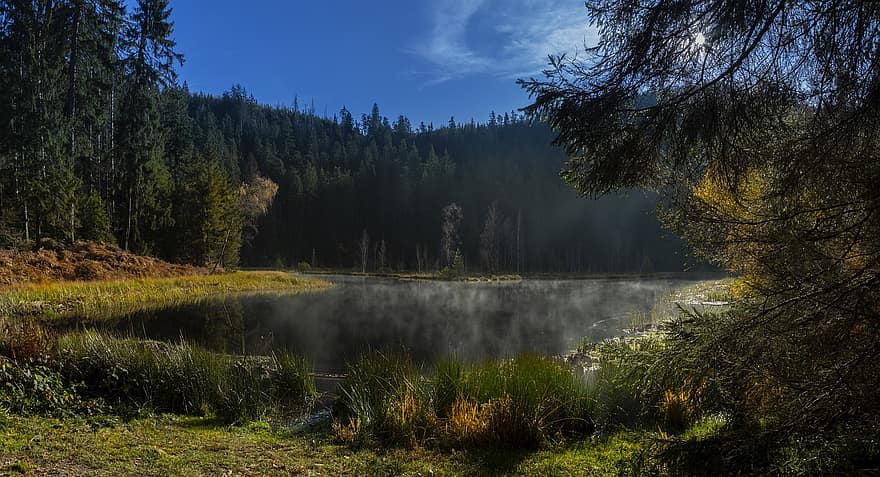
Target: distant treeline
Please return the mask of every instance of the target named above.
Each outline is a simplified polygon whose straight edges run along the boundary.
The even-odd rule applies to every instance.
[[[681,241],[666,237],[654,216],[655,198],[639,193],[592,202],[579,197],[558,177],[567,157],[552,144],[553,133],[543,125],[530,125],[515,113],[492,115],[487,124],[458,124],[453,120],[439,129],[421,124],[414,128],[404,116],[393,121],[381,116],[378,108],[356,120],[345,108],[333,119],[318,118],[310,111],[264,107],[249,99],[241,89],[237,88],[219,98],[193,95],[189,108],[200,137],[214,137],[223,141],[226,164],[239,165],[242,178],[263,173],[281,186],[272,210],[261,222],[260,233],[243,252],[246,264],[295,264],[303,260],[319,266],[361,266],[366,245],[367,268],[434,268],[452,265],[443,259],[442,208],[454,203],[460,207],[462,216],[456,241],[469,268],[514,271],[602,271],[681,270],[684,263]]]
[[[0,4],[0,243],[39,239],[111,241],[136,252],[154,254],[170,260],[200,264],[293,266],[306,261],[315,266],[429,270],[453,265],[456,258],[467,268],[494,271],[633,271],[680,270],[687,264],[680,241],[665,236],[653,215],[654,198],[640,193],[591,202],[578,197],[558,178],[566,156],[551,144],[553,133],[542,125],[530,125],[518,113],[492,114],[486,124],[414,125],[404,116],[391,121],[376,108],[356,119],[345,107],[331,118],[319,117],[312,108],[262,106],[239,85],[219,97],[191,93],[177,84],[174,66],[181,58],[174,50],[168,0],[139,0],[131,12],[115,0],[38,2],[6,0]]]

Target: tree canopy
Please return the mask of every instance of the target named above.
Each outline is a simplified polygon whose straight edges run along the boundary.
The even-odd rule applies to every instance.
[[[588,1],[589,15],[601,38],[582,58],[554,58],[544,78],[521,82],[535,98],[528,112],[552,125],[570,157],[564,178],[584,195],[600,195],[622,187],[641,186],[661,191],[665,199],[665,219],[698,253],[742,277],[736,290],[742,297],[734,311],[717,318],[704,317],[676,331],[691,337],[689,352],[702,352],[702,368],[690,375],[694,389],[711,384],[723,389],[718,406],[747,420],[773,416],[771,429],[843,429],[878,414],[880,379],[880,203],[880,7],[873,2],[736,0],[668,1]]]

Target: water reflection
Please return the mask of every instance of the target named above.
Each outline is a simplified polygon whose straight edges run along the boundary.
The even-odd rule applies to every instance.
[[[626,316],[634,311],[646,312],[669,291],[692,283],[694,279],[611,280],[533,280],[503,283],[408,282],[373,278],[330,277],[337,286],[328,292],[293,296],[238,297],[211,301],[202,304],[130,315],[108,325],[113,331],[153,339],[176,340],[182,337],[216,351],[232,353],[267,353],[272,349],[285,349],[306,355],[318,369],[328,371],[339,370],[359,352],[367,348],[405,350],[417,360],[429,363],[450,355],[466,359],[511,356],[522,352],[563,353],[573,349],[585,336],[600,339],[618,334]]]

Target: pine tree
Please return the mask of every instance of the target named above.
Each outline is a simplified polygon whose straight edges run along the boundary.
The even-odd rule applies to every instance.
[[[73,238],[73,224],[69,212],[73,207],[74,192],[77,186],[71,162],[64,158],[62,126],[62,89],[65,52],[63,10],[58,3],[49,1],[8,0],[0,3],[4,24],[0,48],[2,56],[2,89],[4,109],[3,118],[5,134],[2,153],[12,159],[5,167],[10,169],[16,220],[26,240],[45,235]]]
[[[182,56],[174,51],[175,43],[171,38],[173,26],[169,20],[170,10],[167,0],[139,0],[124,36],[125,56],[122,61],[126,75],[118,132],[117,143],[124,168],[125,177],[122,203],[125,217],[123,242],[126,249],[149,250],[155,245],[158,229],[167,225],[170,219],[166,202],[171,191],[167,165],[164,156],[158,104],[159,87],[175,82],[176,76],[173,66],[175,62],[182,62]]]

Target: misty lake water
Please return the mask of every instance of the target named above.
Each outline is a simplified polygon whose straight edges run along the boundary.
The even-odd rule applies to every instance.
[[[264,354],[273,349],[284,349],[307,356],[315,369],[327,372],[338,372],[361,351],[371,349],[406,351],[418,362],[431,363],[448,356],[471,360],[495,357],[507,357],[526,352],[561,354],[573,350],[584,338],[599,339],[620,335],[634,312],[647,312],[671,291],[695,283],[699,279],[689,276],[643,279],[529,280],[513,282],[471,283],[403,280],[331,276],[325,278],[337,286],[325,292],[291,295],[238,296],[208,301],[200,304],[133,314],[103,325],[120,334],[170,341],[184,339],[218,352]]]

